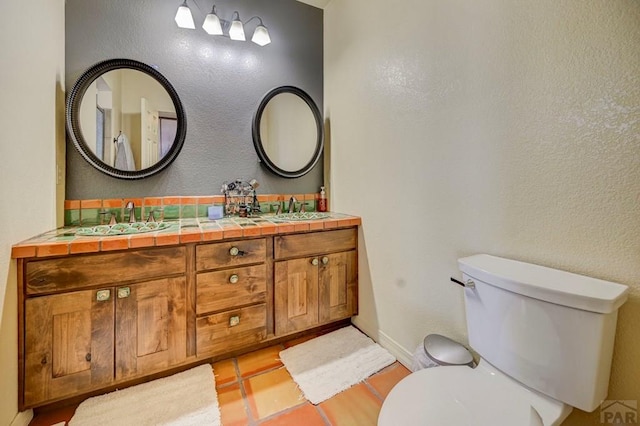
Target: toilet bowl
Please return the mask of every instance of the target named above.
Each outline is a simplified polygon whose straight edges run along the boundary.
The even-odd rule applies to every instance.
[[[628,298],[628,286],[513,260],[482,254],[459,259],[458,263],[463,275],[463,281],[453,280],[463,286],[469,344],[481,357],[477,367],[459,366],[444,366],[417,371],[404,378],[391,391],[383,403],[378,422],[378,426],[413,425],[458,426],[544,426],[558,425],[568,416],[573,407],[590,412],[595,410],[607,395],[618,309]]]
[[[572,412],[572,407],[523,386],[482,359],[476,368],[465,366],[453,366],[423,369],[409,375],[399,382],[386,397],[378,419],[378,426],[419,425],[456,426],[460,425],[477,426],[543,426],[558,425]]]

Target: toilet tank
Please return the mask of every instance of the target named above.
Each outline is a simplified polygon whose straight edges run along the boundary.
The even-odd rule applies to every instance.
[[[488,255],[480,254],[457,260],[465,281],[473,280],[475,288],[466,287],[464,291],[469,340],[470,346],[492,365],[527,386],[572,406],[587,411],[594,411],[607,396],[618,309],[627,299],[628,286],[544,267]]]

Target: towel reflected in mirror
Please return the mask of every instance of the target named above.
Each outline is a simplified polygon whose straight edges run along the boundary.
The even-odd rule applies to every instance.
[[[128,139],[125,134],[121,133],[120,134],[115,141],[116,145],[116,151],[114,167],[121,170],[134,171],[136,170],[135,166],[135,162],[132,149]]]

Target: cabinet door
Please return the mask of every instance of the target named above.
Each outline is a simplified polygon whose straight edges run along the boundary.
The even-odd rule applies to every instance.
[[[318,323],[318,257],[275,262],[275,335],[280,335],[309,328]]]
[[[32,298],[25,301],[25,353],[24,402],[25,406],[31,406],[40,402],[56,399],[108,385],[113,381],[113,349],[114,333],[113,316],[114,306],[112,297],[113,289],[82,291]]]
[[[184,277],[174,277],[116,288],[116,380],[131,378],[161,370],[181,362],[186,359],[186,318],[185,289],[186,281]]]
[[[357,313],[357,260],[356,251],[344,252],[320,256],[319,287],[319,319],[321,323],[337,320],[350,317]]]

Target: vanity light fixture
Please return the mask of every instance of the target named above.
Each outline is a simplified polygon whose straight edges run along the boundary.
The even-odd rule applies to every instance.
[[[179,6],[175,18],[177,25],[181,28],[195,29],[194,21],[189,7],[187,4],[186,0]]]
[[[251,18],[248,22],[252,19],[257,18],[260,22],[260,23],[255,30],[251,41],[261,46],[271,43],[271,40],[267,28],[263,24],[261,18],[257,17]]]
[[[216,9],[215,5],[213,5],[211,13],[207,14],[204,22],[202,26],[207,33],[211,35],[223,35],[223,32],[221,22],[218,16],[217,17]]]
[[[239,14],[236,10],[233,15],[231,26],[229,30],[229,37],[233,40],[244,41],[246,40],[245,36],[243,23],[240,20]]]
[[[269,33],[261,18],[255,15],[244,23],[240,20],[239,11],[234,11],[230,21],[225,20],[220,18],[217,13],[215,3],[210,13],[206,15],[202,28],[210,35],[220,35],[224,36],[227,30],[229,38],[233,40],[246,41],[244,26],[254,19],[259,21],[258,25],[255,29],[251,41],[261,46],[271,43]],[[175,20],[179,28],[195,29],[194,23],[190,8],[187,4],[187,0],[184,0],[179,7],[175,17]],[[193,0],[196,5],[199,8],[198,4]]]

